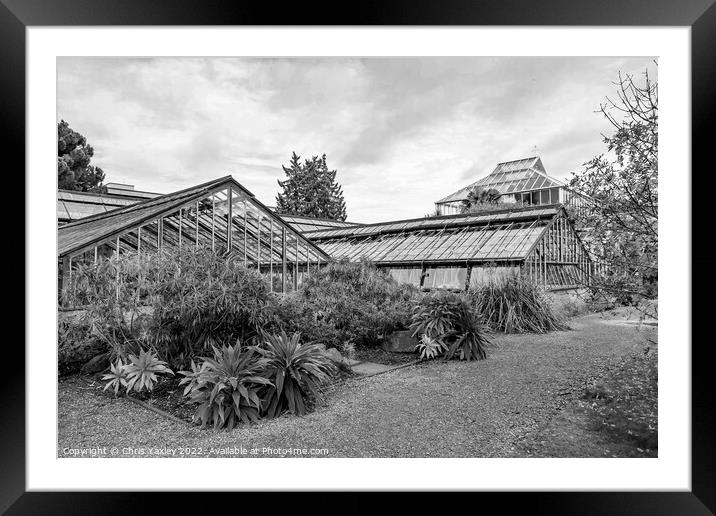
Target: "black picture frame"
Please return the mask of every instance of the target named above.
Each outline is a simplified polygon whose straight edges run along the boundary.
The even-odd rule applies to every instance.
[[[716,89],[716,7],[713,0],[604,0],[600,1],[540,0],[444,0],[424,4],[407,0],[384,2],[369,0],[349,5],[341,2],[280,4],[240,1],[136,0],[0,0],[0,118],[4,149],[14,149],[7,158],[16,160],[13,171],[25,170],[25,29],[30,26],[113,25],[412,25],[691,26],[692,120],[692,169],[709,171],[714,167],[708,154],[710,130],[715,113],[713,93]],[[536,514],[711,514],[716,513],[716,456],[713,437],[716,433],[708,355],[712,344],[709,338],[692,341],[692,492],[482,493],[480,505],[487,501],[498,503],[501,511],[526,505]],[[3,415],[0,420],[0,510],[12,514],[104,514],[120,512],[144,513],[156,495],[148,493],[27,493],[25,487],[25,351],[7,341],[3,361],[13,365],[1,374]],[[332,500],[333,495],[321,495],[321,505],[311,504],[311,513],[340,508],[341,512],[365,512],[374,506],[356,493],[348,493],[348,499]],[[165,510],[207,510],[206,503],[184,493],[160,494]],[[242,496],[242,510],[266,511],[265,497],[213,493],[212,504],[219,509],[230,496]],[[271,507],[282,500],[300,508],[306,495],[297,493],[283,495],[271,494]],[[706,219],[706,202],[692,206],[693,236]],[[412,495],[402,507],[406,511],[413,505],[423,508],[436,498],[425,493]],[[692,319],[694,323],[707,320],[708,302],[698,303],[692,296]],[[710,270],[705,257],[692,252],[692,270]],[[16,242],[25,240],[17,228]]]

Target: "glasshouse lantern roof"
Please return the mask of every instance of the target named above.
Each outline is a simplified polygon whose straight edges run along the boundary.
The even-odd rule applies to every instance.
[[[490,174],[467,186],[435,202],[446,203],[466,200],[470,191],[478,186],[484,189],[495,189],[501,194],[514,193],[556,187],[565,187],[564,183],[547,175],[540,158],[536,156],[517,160],[499,163]]]

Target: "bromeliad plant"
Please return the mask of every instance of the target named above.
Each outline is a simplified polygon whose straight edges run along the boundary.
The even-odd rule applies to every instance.
[[[488,329],[481,323],[479,315],[462,295],[443,291],[439,291],[424,297],[416,303],[411,325],[412,336],[421,338],[421,343],[418,347],[422,354],[426,347],[424,343],[426,338],[430,341],[436,341],[444,346],[444,356],[446,360],[457,356],[462,360],[474,360],[486,358],[486,348],[490,342],[486,334]],[[431,343],[433,349],[437,346]]]
[[[157,375],[162,374],[174,374],[172,370],[168,368],[166,363],[158,359],[152,351],[145,350],[141,350],[139,356],[129,354],[129,361],[125,364],[120,357],[110,368],[110,373],[105,374],[101,379],[108,382],[103,389],[113,388],[116,396],[119,392],[120,388],[125,388],[127,392],[133,392],[152,391],[159,379]]]
[[[269,417],[276,417],[287,410],[296,415],[303,415],[308,412],[309,406],[320,394],[320,386],[328,382],[336,370],[331,360],[323,354],[319,345],[300,343],[300,333],[295,333],[290,337],[283,331],[279,334],[268,334],[262,346],[256,349],[266,361],[265,375],[273,382],[264,391],[266,398],[265,414]]]
[[[198,367],[195,364],[191,371],[179,371],[184,377],[179,385],[188,384],[188,394],[190,402],[199,404],[193,418],[195,422],[200,422],[203,428],[210,424],[217,428],[225,428],[232,429],[239,421],[247,423],[257,421],[260,417],[263,405],[260,395],[262,388],[274,386],[262,373],[267,365],[267,360],[261,357],[254,347],[243,348],[238,340],[235,346],[224,346],[219,349],[213,346],[214,358],[204,357],[202,365]]]

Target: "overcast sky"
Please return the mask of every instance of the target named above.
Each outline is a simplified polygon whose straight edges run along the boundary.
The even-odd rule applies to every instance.
[[[347,203],[348,221],[373,222],[423,216],[434,208],[433,202],[489,173],[497,163],[538,154],[550,175],[563,179],[604,148],[600,134],[610,128],[596,111],[606,95],[613,95],[618,71],[639,74],[648,67],[653,78],[657,77],[652,58],[469,58],[305,58],[287,59],[209,58],[58,58],[57,116],[86,137],[95,150],[93,162],[106,172],[106,182],[129,182],[141,190],[167,193],[230,174],[266,204],[274,205],[282,170],[293,151],[304,157],[326,153],[329,167],[337,170]]]

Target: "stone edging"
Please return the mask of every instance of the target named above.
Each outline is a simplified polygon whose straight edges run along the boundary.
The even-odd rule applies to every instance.
[[[374,373],[367,375],[362,375],[354,379],[359,380],[372,377],[379,375],[384,374],[400,369],[416,365],[422,362],[422,360],[418,359],[417,360],[404,364],[397,366],[387,370]]]
[[[131,396],[123,395],[122,398],[127,399],[136,404],[147,409],[156,413],[172,421],[184,424],[193,427],[190,423],[177,417],[162,410],[143,401],[138,399]]]

